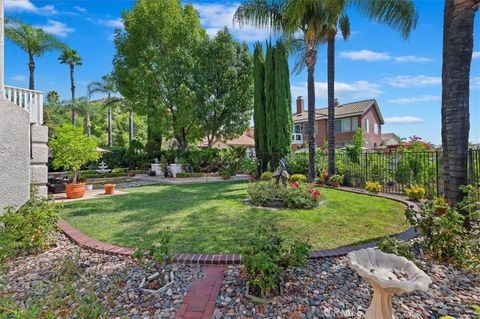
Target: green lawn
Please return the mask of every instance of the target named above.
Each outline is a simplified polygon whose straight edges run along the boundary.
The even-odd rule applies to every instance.
[[[320,207],[312,210],[283,210],[277,211],[254,208],[245,205],[242,201],[246,193],[246,183],[223,182],[191,185],[160,185],[131,188],[126,195],[81,201],[65,204],[62,214],[63,218],[86,234],[101,241],[131,247],[138,247],[142,238],[146,241],[152,241],[162,229],[169,225],[174,232],[173,247],[174,252],[207,253],[239,253],[252,235],[257,225],[274,223],[288,240],[295,239],[308,240],[314,249],[333,248],[400,232],[407,228],[403,214],[404,206],[394,201],[322,188],[321,190],[324,200]]]

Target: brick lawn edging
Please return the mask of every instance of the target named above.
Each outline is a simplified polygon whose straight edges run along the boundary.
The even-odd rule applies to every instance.
[[[84,248],[92,250],[96,252],[113,255],[132,256],[135,250],[131,248],[123,247],[109,244],[98,241],[82,233],[64,220],[59,220],[58,225],[59,227],[67,237],[75,243]],[[197,254],[181,253],[174,256],[172,261],[178,263],[208,265],[236,265],[242,263],[242,258],[240,254]],[[373,240],[366,243],[324,250],[310,252],[310,259],[316,259],[343,256],[353,251],[365,248],[375,247],[380,240]],[[418,204],[407,200],[402,196],[384,193],[372,194],[364,190],[347,187],[340,187],[336,190],[378,197],[382,197],[402,203],[409,207],[413,207],[414,210],[418,210]],[[417,236],[418,232],[413,228],[409,229],[394,236],[398,239],[403,240],[409,240]]]

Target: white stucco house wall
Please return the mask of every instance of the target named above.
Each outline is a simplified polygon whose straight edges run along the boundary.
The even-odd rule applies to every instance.
[[[20,206],[29,199],[31,185],[35,186],[41,196],[47,196],[47,173],[48,149],[47,145],[48,139],[48,128],[43,125],[43,101],[44,97],[42,92],[4,85],[4,29],[3,0],[0,0],[0,214],[4,213],[4,208],[9,205]]]

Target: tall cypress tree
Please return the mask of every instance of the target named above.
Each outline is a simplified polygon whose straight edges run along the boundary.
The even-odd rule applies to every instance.
[[[277,160],[290,153],[293,124],[291,108],[291,97],[288,62],[288,57],[285,46],[282,42],[277,42],[274,58],[275,66],[275,99],[276,119],[275,117],[276,126],[275,151]]]
[[[255,132],[254,131],[255,148],[257,157],[262,165],[259,169],[264,172],[266,166],[265,154],[267,153],[266,119],[265,108],[265,91],[264,87],[265,81],[264,56],[262,46],[258,41],[254,48],[254,64],[253,68],[254,88],[254,112],[253,117]]]
[[[276,122],[277,116],[276,112],[275,87],[275,69],[274,54],[275,49],[268,41],[265,62],[265,97],[266,123],[267,151],[270,163],[272,169],[275,169],[277,165],[276,160],[276,145],[277,141],[276,136],[276,129],[277,131]]]

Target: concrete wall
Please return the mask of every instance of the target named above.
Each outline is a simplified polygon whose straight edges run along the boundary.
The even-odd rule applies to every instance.
[[[30,187],[30,117],[28,112],[0,96],[0,214],[4,213],[4,208],[9,205],[21,206],[29,197]]]
[[[31,184],[37,188],[40,196],[47,197],[47,189],[46,185],[48,176],[48,170],[47,166],[48,158],[48,128],[45,126],[35,125],[31,125],[31,145],[32,151],[30,164],[31,180]]]

